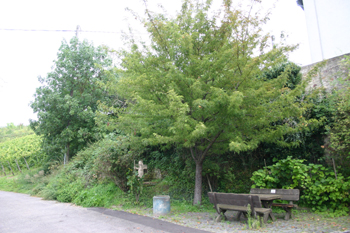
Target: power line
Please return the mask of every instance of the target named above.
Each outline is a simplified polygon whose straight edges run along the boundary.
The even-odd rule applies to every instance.
[[[72,32],[76,33],[77,30],[59,30],[41,29],[14,29],[4,28],[0,28],[0,31],[15,31],[38,32]],[[79,32],[96,33],[114,33],[121,34],[121,32],[111,31],[95,31],[79,30]]]

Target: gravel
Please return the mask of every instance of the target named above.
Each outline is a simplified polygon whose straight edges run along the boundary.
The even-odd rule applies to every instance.
[[[311,232],[320,233],[329,232],[336,233],[340,232],[344,233],[346,232],[350,233],[350,216],[333,218],[329,217],[324,214],[316,214],[314,213],[298,211],[294,213],[294,217],[288,221],[284,220],[284,213],[274,213],[276,219],[273,223],[270,219],[265,225],[252,230],[258,232]],[[213,220],[216,218],[217,214],[213,212],[191,213],[183,214],[171,213],[165,216],[158,217],[160,219],[181,225],[217,233],[240,232],[252,232],[248,228],[247,220],[242,216],[239,222],[235,219],[237,211],[226,211],[227,220],[217,223]],[[151,210],[149,209],[144,211],[144,213],[137,213],[143,215],[153,217]]]

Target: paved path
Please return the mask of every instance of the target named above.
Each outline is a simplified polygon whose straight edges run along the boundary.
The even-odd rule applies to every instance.
[[[141,216],[120,211],[115,211],[102,208],[85,208],[72,205],[68,203],[61,203],[54,201],[47,201],[24,194],[0,191],[0,233],[77,233],[79,232],[90,233],[94,232],[99,233],[107,233],[111,232],[116,233],[140,233],[138,232],[149,233],[205,233],[206,231],[180,226],[175,224],[148,217]]]

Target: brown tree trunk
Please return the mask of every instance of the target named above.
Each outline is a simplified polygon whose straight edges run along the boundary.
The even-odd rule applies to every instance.
[[[208,153],[209,149],[211,148],[213,144],[223,131],[224,130],[219,131],[215,136],[206,147],[207,148],[203,151],[199,149],[197,148],[199,147],[191,147],[190,149],[191,155],[194,160],[196,164],[195,187],[194,194],[193,205],[201,205],[202,195],[201,197],[202,191],[202,175],[203,163],[205,158]]]
[[[202,200],[202,195],[201,197],[202,191],[202,176],[203,162],[201,161],[195,161],[196,163],[196,167],[195,184],[194,197],[193,201],[193,205],[200,205]]]

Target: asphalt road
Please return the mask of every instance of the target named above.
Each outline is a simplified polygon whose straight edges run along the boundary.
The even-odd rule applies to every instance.
[[[148,217],[128,213],[120,211],[115,211],[102,208],[86,208],[80,207],[67,203],[61,203],[54,201],[45,201],[40,198],[34,197],[24,194],[0,191],[0,233],[78,233],[79,232],[90,233],[94,232],[99,233],[107,233],[111,232],[116,233],[137,233],[141,232],[146,233],[205,233],[206,231],[180,226],[175,224]]]

